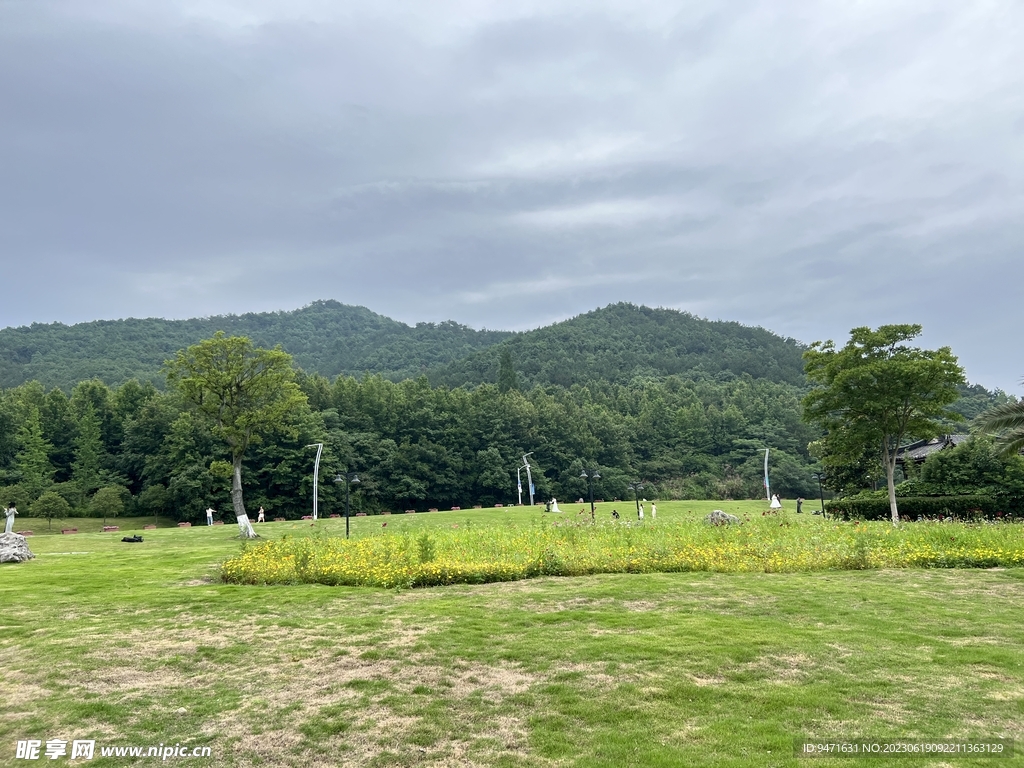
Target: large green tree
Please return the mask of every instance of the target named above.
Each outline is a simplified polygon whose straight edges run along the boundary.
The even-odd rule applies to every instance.
[[[278,347],[270,350],[258,348],[246,337],[229,337],[219,331],[215,336],[178,352],[174,359],[166,362],[167,381],[200,416],[209,422],[214,433],[228,445],[232,464],[232,501],[236,516],[245,516],[242,485],[242,463],[247,450],[265,434],[288,429],[289,417],[306,405],[306,398],[297,385],[291,357]]]
[[[847,461],[870,449],[876,450],[885,469],[893,524],[899,521],[894,479],[897,452],[906,438],[930,438],[942,430],[940,419],[963,419],[947,408],[960,396],[957,388],[964,380],[962,369],[948,347],[930,351],[906,345],[921,333],[921,325],[884,325],[873,331],[867,327],[853,328],[849,342],[839,350],[832,341],[815,342],[804,354],[806,372],[814,387],[803,400],[805,418],[826,430],[827,455]]]

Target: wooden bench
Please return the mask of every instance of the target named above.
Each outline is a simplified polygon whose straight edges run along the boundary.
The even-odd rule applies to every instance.
[[[305,515],[307,516],[302,516],[301,520],[311,520],[313,519],[312,515]]]
[[[102,531],[105,532],[114,532],[119,531],[119,526],[103,526]]]
[[[189,522],[179,522],[176,527],[183,528],[187,528],[192,526],[193,525]]]
[[[158,527],[154,524],[144,525],[144,530],[148,530],[155,529]]]
[[[71,528],[67,529],[62,529],[61,532],[63,534],[75,534],[79,531],[78,530],[77,528]]]
[[[355,516],[367,516],[367,513],[363,512],[358,512],[360,513],[356,513]]]
[[[330,515],[330,518],[339,518],[342,516],[339,514],[335,513]]]
[[[381,512],[382,515],[391,515],[392,513],[391,511],[387,510]]]
[[[223,525],[225,524],[224,521],[214,521],[213,524],[214,526]]]
[[[451,509],[451,511],[461,511],[461,507],[459,506],[453,506],[449,509]]]
[[[416,511],[414,510],[407,510],[406,509],[405,514],[415,514]]]
[[[15,532],[19,535],[24,536],[32,536],[33,534],[34,533],[30,530],[26,530],[28,531],[23,531]]]
[[[275,523],[276,522],[285,522],[287,521],[286,518],[281,517],[278,517],[274,518]]]

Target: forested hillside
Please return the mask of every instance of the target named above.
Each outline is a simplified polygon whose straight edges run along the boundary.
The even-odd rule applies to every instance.
[[[784,339],[764,329],[748,327],[735,322],[708,321],[683,312],[617,303],[541,329],[516,335],[495,346],[479,351],[430,374],[431,382],[455,386],[496,381],[501,350],[508,349],[523,386],[548,385],[570,386],[599,380],[617,383],[670,375],[714,375],[722,372],[803,386],[802,346],[792,339]]]
[[[587,384],[593,381],[625,382],[676,374],[713,375],[723,372],[800,385],[803,381],[800,345],[759,328],[751,328],[732,322],[710,322],[679,311],[615,304],[548,327],[522,333],[476,330],[452,322],[406,325],[365,309],[325,300],[292,312],[257,313],[186,320],[136,319],[91,322],[75,325],[43,324],[0,330],[0,387],[13,387],[31,380],[69,392],[77,382],[95,378],[113,386],[133,378],[163,387],[162,364],[178,350],[223,330],[229,335],[244,335],[265,348],[280,344],[302,370],[327,376],[375,374],[396,381],[426,373],[432,383],[454,387],[496,382],[501,351],[508,349],[521,386]]]
[[[32,380],[70,392],[77,382],[95,378],[113,386],[133,378],[163,386],[162,364],[179,350],[219,331],[248,337],[261,347],[280,345],[293,356],[298,367],[326,375],[376,373],[395,380],[411,377],[462,358],[512,335],[502,331],[478,331],[452,322],[405,325],[361,307],[349,306],[333,301],[321,301],[291,312],[253,313],[174,321],[153,318],[89,322],[69,326],[58,323],[0,329],[0,387],[12,387]]]

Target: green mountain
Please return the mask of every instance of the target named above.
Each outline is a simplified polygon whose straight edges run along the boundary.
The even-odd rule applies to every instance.
[[[748,374],[754,378],[804,385],[802,354],[804,347],[792,339],[784,339],[764,329],[744,326],[736,322],[708,321],[680,311],[619,303],[540,329],[515,335],[499,344],[477,351],[429,374],[432,382],[451,386],[496,382],[501,351],[508,348],[522,386],[586,384],[596,380],[625,384],[637,378],[651,378],[679,374]]]
[[[134,377],[162,385],[161,365],[178,350],[218,332],[248,336],[261,346],[281,345],[302,369],[329,377],[374,373],[395,381],[427,374],[432,383],[454,387],[496,381],[501,349],[509,349],[521,386],[583,384],[597,379],[622,384],[635,378],[691,373],[748,375],[791,384],[803,384],[801,346],[792,339],[783,339],[763,329],[746,327],[734,322],[708,321],[680,311],[614,304],[544,328],[521,333],[477,330],[452,322],[406,325],[368,310],[331,301],[319,301],[296,311],[221,316],[185,320],[135,319],[90,322],[73,325],[41,324],[0,330],[0,388],[13,387],[32,379],[68,390],[77,382],[96,377],[113,386]]]
[[[163,386],[161,365],[177,351],[223,330],[230,335],[246,335],[262,346],[281,344],[304,370],[325,375],[377,373],[394,380],[413,377],[466,356],[510,336],[510,332],[477,330],[451,322],[406,325],[363,308],[332,301],[320,301],[291,312],[253,313],[184,320],[134,319],[89,322],[69,326],[60,323],[42,324],[0,330],[0,388],[9,388],[34,379],[48,388],[56,386],[69,391],[79,381],[97,377],[111,386],[133,378]]]

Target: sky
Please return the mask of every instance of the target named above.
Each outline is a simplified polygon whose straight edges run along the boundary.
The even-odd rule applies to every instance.
[[[972,381],[1022,395],[1024,347],[1024,5],[1018,1],[884,0],[809,3],[804,0],[518,2],[351,0],[0,0],[0,327],[134,317],[176,318],[297,308],[317,299],[337,299],[410,323],[451,319],[478,328],[531,329],[618,301],[682,309],[703,317],[758,325],[804,342],[831,338],[843,344],[851,327],[920,322],[922,347],[951,346]]]

